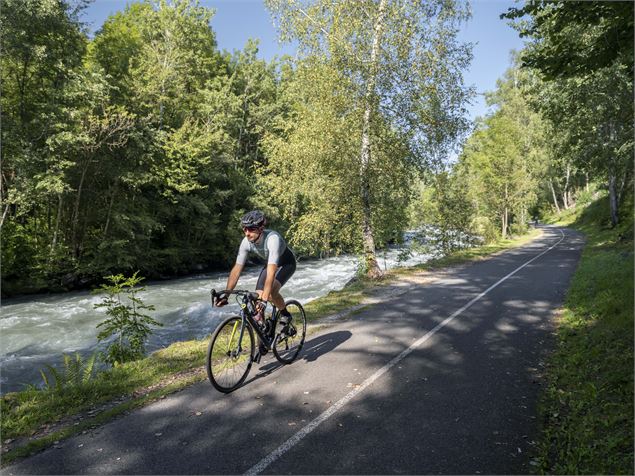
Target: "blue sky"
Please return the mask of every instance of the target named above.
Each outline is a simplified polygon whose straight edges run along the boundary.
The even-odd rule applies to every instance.
[[[510,53],[512,49],[518,50],[522,48],[522,41],[514,30],[504,21],[499,19],[499,15],[510,7],[519,5],[513,0],[472,0],[473,17],[461,30],[461,40],[474,43],[474,57],[470,69],[464,73],[467,85],[475,85],[479,93],[494,90],[496,82],[510,65]],[[219,48],[230,51],[242,49],[248,38],[258,38],[260,42],[260,56],[267,60],[279,55],[292,52],[289,48],[280,46],[277,40],[277,33],[261,0],[199,0],[202,6],[214,8],[216,13],[210,24],[216,33]],[[124,9],[129,0],[96,0],[85,10],[84,19],[93,33],[98,29],[109,15]],[[485,114],[487,109],[482,95],[477,95],[470,110],[472,119]]]

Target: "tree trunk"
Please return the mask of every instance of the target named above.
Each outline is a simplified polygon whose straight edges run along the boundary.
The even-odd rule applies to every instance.
[[[58,236],[61,220],[62,211],[63,205],[63,201],[62,194],[58,192],[58,201],[57,214],[54,232],[53,231],[53,236],[49,256],[49,260],[52,261],[54,257],[54,255],[57,245]]]
[[[507,235],[509,216],[509,211],[508,207],[509,199],[509,193],[508,186],[506,183],[504,191],[504,205],[502,217],[502,238],[505,239]]]
[[[11,205],[7,204],[4,209],[2,213],[2,217],[0,219],[0,228],[2,228],[5,219],[9,211]]]
[[[86,175],[90,162],[90,160],[87,160],[83,167],[77,191],[77,197],[76,197],[73,215],[71,231],[73,249],[75,257],[79,257],[78,229],[80,208],[82,191]]]
[[[523,206],[521,210],[520,222],[521,226],[523,226],[524,227],[527,221],[527,213],[528,213],[525,207]]]
[[[569,209],[570,207],[569,196],[569,191],[570,171],[570,167],[571,166],[567,165],[566,172],[566,176],[565,185],[563,191],[563,205],[565,209]]]
[[[553,198],[555,208],[556,208],[558,214],[562,213],[561,212],[557,199],[557,197],[554,186],[553,185],[553,181],[549,179],[549,183]]]
[[[374,28],[374,34],[371,55],[370,66],[371,72],[367,87],[365,99],[365,109],[363,119],[360,162],[361,196],[363,217],[362,228],[363,247],[367,276],[373,278],[379,277],[382,273],[377,261],[372,223],[372,212],[370,200],[370,181],[369,172],[371,156],[370,129],[371,112],[373,107],[377,72],[377,59],[379,51],[381,34],[383,29],[386,4],[386,0],[381,0],[377,19]]]
[[[508,209],[505,205],[502,215],[502,225],[501,229],[502,239],[505,239],[507,235],[508,221]]]
[[[617,190],[617,203],[618,207],[621,205],[624,197],[624,191],[628,182],[628,174],[623,174],[621,182],[619,187]]]
[[[105,226],[104,225],[103,240],[107,237],[112,210],[117,190],[117,183],[116,180],[112,188],[112,191],[107,214]]]
[[[8,181],[4,173],[5,172],[0,172],[0,202],[4,202],[8,195],[9,186],[8,185]],[[0,219],[0,229],[2,228],[5,219],[11,207],[9,203],[7,203],[2,211],[2,215]],[[6,181],[6,186],[4,185]]]
[[[618,223],[618,208],[617,189],[616,185],[617,179],[615,171],[612,167],[609,171],[609,180],[608,184],[609,192],[609,200],[610,206],[611,224],[614,228]]]

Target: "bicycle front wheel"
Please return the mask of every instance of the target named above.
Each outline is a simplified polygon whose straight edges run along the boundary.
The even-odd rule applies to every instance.
[[[279,321],[281,316],[278,316],[278,321],[276,325],[276,331],[273,346],[273,351],[274,355],[279,362],[283,364],[291,364],[297,357],[304,344],[306,332],[306,316],[303,308],[299,302],[295,300],[290,300],[286,302],[286,308],[293,317],[288,325],[283,325]]]
[[[227,319],[221,323],[212,336],[208,349],[206,367],[209,380],[216,389],[224,393],[228,393],[234,390],[243,383],[250,370],[255,347],[252,327],[247,322],[243,323],[241,317],[235,316]]]

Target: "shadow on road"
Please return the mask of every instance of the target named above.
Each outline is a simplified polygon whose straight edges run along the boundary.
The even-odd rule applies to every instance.
[[[301,357],[302,359],[308,362],[312,362],[316,360],[321,356],[333,350],[346,341],[351,338],[352,335],[350,331],[338,331],[318,336],[310,341],[306,342]]]
[[[351,331],[338,331],[322,335],[306,342],[297,360],[303,360],[310,362],[317,360],[320,356],[324,355],[333,350],[352,337]],[[244,382],[243,386],[247,386],[251,383],[269,375],[283,367],[276,359],[260,367],[258,374]]]

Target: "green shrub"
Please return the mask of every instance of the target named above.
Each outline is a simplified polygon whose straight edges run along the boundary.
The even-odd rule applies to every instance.
[[[115,365],[139,359],[144,356],[145,343],[151,332],[151,326],[162,326],[162,324],[145,314],[140,313],[144,310],[153,311],[155,306],[144,304],[137,294],[145,289],[137,286],[144,278],[138,276],[136,271],[133,276],[126,278],[120,274],[105,278],[112,284],[104,284],[96,292],[105,292],[106,295],[101,303],[93,305],[97,308],[105,307],[107,316],[105,320],[97,325],[97,328],[102,328],[97,337],[100,342],[109,339],[114,336],[115,340],[108,346],[104,360],[108,363]]]

